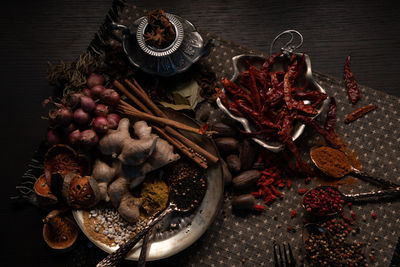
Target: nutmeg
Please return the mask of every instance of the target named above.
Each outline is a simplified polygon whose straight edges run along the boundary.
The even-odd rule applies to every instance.
[[[239,172],[241,168],[241,164],[240,160],[238,156],[234,154],[232,154],[226,157],[226,162],[230,171],[233,173],[235,173]]]
[[[225,186],[230,185],[232,182],[232,175],[228,167],[226,162],[221,158],[220,160],[222,168],[224,181]]]
[[[242,195],[236,196],[232,201],[232,208],[238,210],[252,210],[254,206],[255,202],[255,199],[253,195],[249,194],[244,194]]]
[[[261,175],[261,173],[257,170],[251,169],[253,170],[248,170],[241,173],[235,177],[232,180],[234,188],[239,189],[245,189],[256,184]]]
[[[231,137],[236,135],[237,133],[236,129],[226,124],[221,122],[216,122],[218,123],[213,124],[211,128],[211,130],[218,132],[215,134],[220,137]]]
[[[215,139],[215,143],[218,148],[220,153],[226,155],[231,154],[237,152],[237,151],[239,147],[239,143],[237,139],[230,137],[220,137],[222,138],[217,138]]]
[[[258,146],[249,139],[248,138],[243,140],[239,147],[239,157],[241,164],[241,169],[244,170],[250,169],[253,165],[256,159]]]

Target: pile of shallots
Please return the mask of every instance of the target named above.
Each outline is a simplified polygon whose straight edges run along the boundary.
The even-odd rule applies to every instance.
[[[106,133],[108,129],[116,129],[120,120],[120,116],[113,112],[120,100],[119,94],[113,89],[104,87],[104,78],[101,74],[92,73],[87,80],[88,87],[77,93],[73,93],[65,96],[59,102],[55,102],[52,98],[46,99],[42,104],[53,104],[49,112],[49,128],[47,132],[46,139],[50,145],[62,143],[75,147],[81,146],[81,145],[90,147],[97,144],[100,136]]]

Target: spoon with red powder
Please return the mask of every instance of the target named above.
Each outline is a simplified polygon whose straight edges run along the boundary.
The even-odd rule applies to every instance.
[[[399,187],[400,185],[394,183],[390,181],[384,179],[371,176],[367,173],[363,172],[351,165],[350,161],[346,154],[339,150],[328,146],[321,146],[310,150],[310,156],[312,161],[316,167],[328,176],[338,179],[350,174],[367,181],[376,183],[380,185],[384,188],[390,188]]]
[[[400,198],[400,187],[389,189],[370,192],[359,193],[353,194],[344,194],[336,188],[332,186],[320,186],[315,188],[308,191],[303,197],[302,204],[308,213],[312,214],[319,217],[324,216],[332,216],[338,214],[342,214],[343,210],[344,204],[348,202],[364,202],[375,201],[382,198]]]

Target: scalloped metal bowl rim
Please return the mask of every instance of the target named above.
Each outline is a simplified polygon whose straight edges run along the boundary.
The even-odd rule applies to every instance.
[[[299,53],[293,53],[299,56],[304,56],[307,69],[305,74],[305,78],[316,88],[321,92],[326,93],[326,92],[314,79],[312,75],[311,62],[310,58],[307,54]],[[241,123],[243,127],[246,132],[250,133],[252,132],[248,121],[246,118],[236,116],[231,113],[222,103],[219,96],[216,101],[219,108],[231,118]],[[264,57],[257,55],[246,54],[242,54],[233,57],[232,59],[234,71],[231,81],[235,81],[238,77],[240,73],[237,64],[238,61],[243,58],[255,58],[259,59],[266,60]],[[275,153],[280,152],[283,148],[281,145],[277,146],[269,144],[261,139],[253,137],[253,141],[267,149]],[[304,124],[301,124],[296,131],[292,136],[293,142],[303,133],[305,126]],[[317,113],[313,118],[315,118],[327,107],[328,103],[328,99],[323,101],[323,102]]]

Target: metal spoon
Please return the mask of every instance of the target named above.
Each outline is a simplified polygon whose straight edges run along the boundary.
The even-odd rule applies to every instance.
[[[111,253],[96,265],[98,267],[115,266],[124,259],[127,253],[134,247],[136,243],[144,237],[152,228],[155,225],[163,219],[167,215],[174,212],[179,213],[187,213],[193,210],[199,206],[206,192],[205,174],[197,177],[187,176],[182,180],[179,180],[179,182],[175,183],[176,187],[172,186],[169,195],[169,205],[163,210],[150,217],[146,225],[143,230],[118,248],[115,252]],[[194,188],[190,188],[187,192],[188,187],[177,185],[184,185],[189,183],[193,183]],[[185,201],[183,201],[178,197],[186,196]],[[170,184],[174,185],[174,181]]]
[[[137,265],[137,267],[145,267],[146,263],[146,259],[148,246],[148,242],[149,238],[152,234],[153,230],[147,233],[143,239],[143,241],[139,257]]]
[[[340,194],[341,198],[344,202],[369,202],[384,198],[391,198],[400,199],[400,187],[397,187],[389,189],[374,191],[361,193],[349,194],[344,194],[335,187],[331,186],[320,186],[312,190],[315,190],[321,188],[325,189],[330,188]],[[319,217],[328,216],[332,216],[338,214],[338,212],[334,212],[327,214],[322,215],[314,212],[309,212],[313,215]],[[309,194],[311,190],[310,190],[304,194],[303,198],[302,203],[303,208],[307,210],[305,204],[305,197]]]
[[[365,180],[369,182],[372,182],[381,186],[384,188],[392,188],[399,187],[400,185],[397,184],[387,180],[380,178],[371,176],[368,174],[358,169],[351,165],[350,160],[347,161],[348,165],[346,165],[344,169],[347,171],[343,175],[339,176],[331,173],[325,169],[323,167],[322,163],[317,159],[316,155],[319,147],[315,148],[310,150],[310,157],[315,166],[322,172],[328,176],[338,179],[342,178],[348,174],[352,174],[357,177],[361,179]],[[332,151],[333,151],[339,155],[343,156],[343,158],[348,159],[347,155],[341,151],[330,147],[328,148]]]

